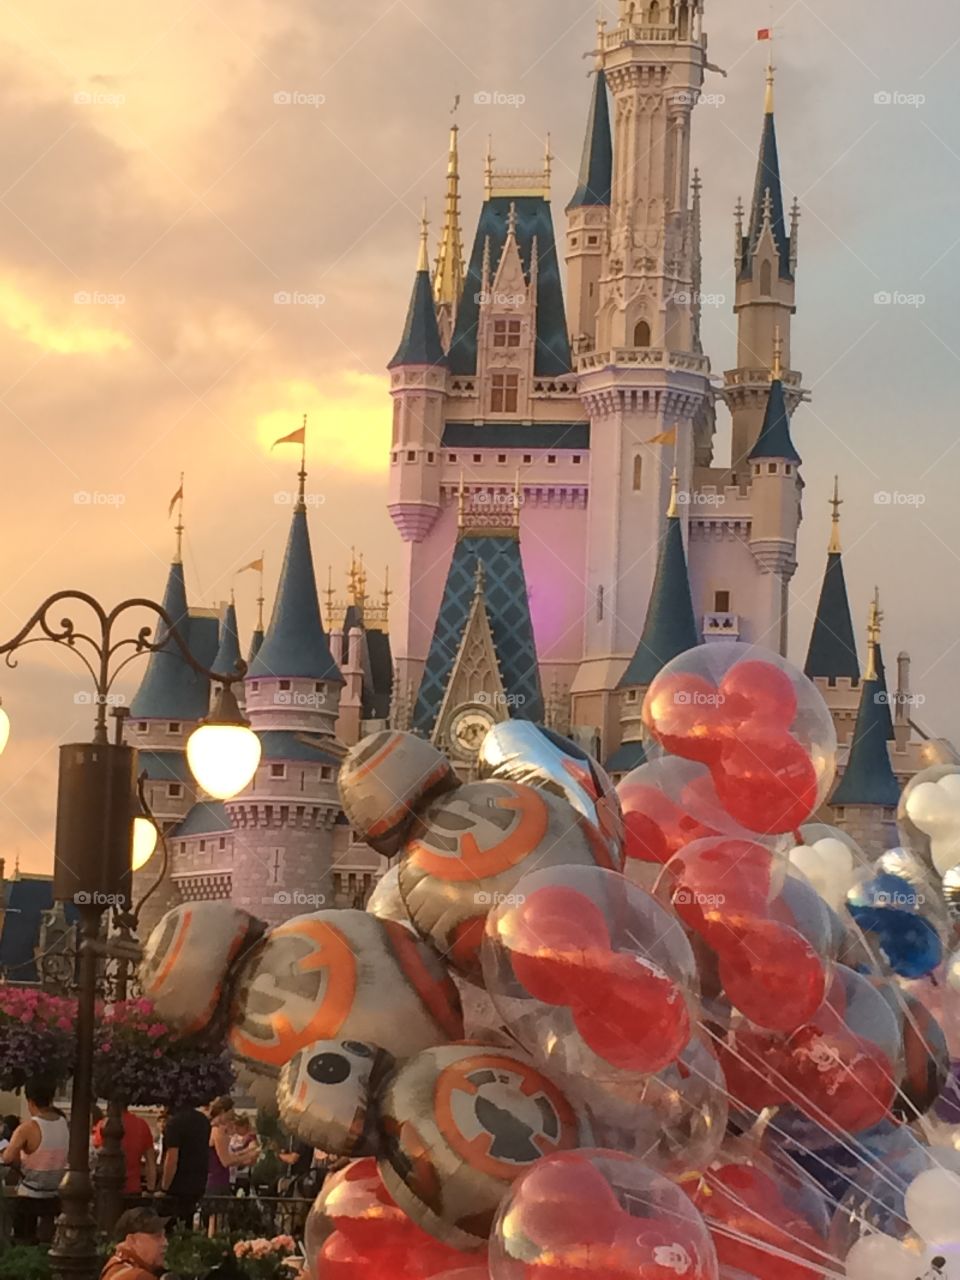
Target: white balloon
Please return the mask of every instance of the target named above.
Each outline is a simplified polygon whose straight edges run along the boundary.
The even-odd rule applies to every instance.
[[[931,856],[939,874],[944,875],[960,861],[960,774],[948,774],[934,782],[923,782],[913,788],[906,797],[906,814],[916,827],[930,838]]]
[[[848,1280],[916,1280],[920,1257],[892,1237],[881,1233],[862,1237],[853,1245],[846,1258],[845,1269]]]
[[[905,1194],[905,1211],[912,1229],[929,1245],[960,1245],[960,1175],[943,1168],[932,1168],[921,1173],[911,1182]]]
[[[833,837],[825,837],[811,844],[794,846],[789,852],[789,861],[802,872],[825,901],[835,910],[842,909],[846,896],[855,878],[853,856],[849,847],[842,841]]]

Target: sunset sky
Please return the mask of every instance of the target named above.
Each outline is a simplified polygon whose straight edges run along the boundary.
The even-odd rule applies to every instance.
[[[331,564],[341,585],[353,543],[365,552],[374,589],[400,545],[385,509],[390,410],[384,367],[398,341],[415,263],[420,204],[427,195],[437,231],[453,98],[459,93],[466,244],[478,215],[486,134],[501,166],[538,166],[551,131],[557,232],[580,158],[597,6],[578,0],[383,0],[240,0],[213,2],[19,0],[3,6],[0,93],[0,640],[13,635],[48,592],[74,585],[113,603],[130,594],[161,595],[174,540],[166,504],[186,471],[186,571],[191,603],[215,606],[228,595],[237,568],[266,550],[269,597],[286,535],[297,456],[268,444],[310,414],[311,525],[319,575]],[[944,0],[917,6],[819,0],[775,6],[738,0],[706,0],[711,60],[729,75],[711,74],[695,117],[694,150],[705,183],[705,291],[726,297],[705,313],[705,343],[716,373],[734,365],[732,206],[752,189],[761,119],[765,49],[755,31],[772,24],[777,34],[777,119],[785,190],[802,204],[794,358],[814,399],[796,415],[794,437],[804,460],[805,514],[791,616],[792,656],[802,662],[823,567],[833,472],[841,474],[847,577],[860,630],[875,582],[883,593],[887,666],[900,648],[910,649],[923,726],[960,741],[960,645],[957,385],[960,381],[960,9]],[[15,672],[0,666],[0,693],[14,728],[0,767],[0,857],[37,871],[50,870],[57,743],[90,737],[90,710],[73,700],[89,686],[72,656],[42,645],[25,651]],[[244,645],[253,620],[256,579],[249,573],[236,582]],[[522,99],[518,106],[475,103],[484,90]],[[726,412],[720,409],[720,456],[728,441]]]

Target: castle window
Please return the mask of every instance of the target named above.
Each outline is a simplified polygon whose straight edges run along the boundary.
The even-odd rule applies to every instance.
[[[416,461],[416,452],[413,450],[408,450],[406,455],[407,459],[407,462],[412,463]]]
[[[787,463],[785,466],[785,474],[788,476],[793,474],[793,469],[792,464]]]
[[[291,687],[291,680],[280,680],[279,683],[278,688],[280,692],[285,692],[290,691]]]
[[[587,239],[588,245],[597,245],[599,242],[599,237],[596,235],[589,235]]]
[[[226,849],[226,837],[220,837],[218,843],[218,847],[221,851]]]
[[[252,681],[250,687],[252,693],[259,693],[259,681]]]
[[[493,344],[495,348],[516,348],[520,346],[521,334],[521,321],[512,320],[495,320],[493,328],[494,335]]]
[[[628,689],[626,699],[628,703],[635,703],[637,699],[637,689]]]
[[[767,468],[768,474],[775,475],[777,472],[777,465],[775,462],[767,463]]]
[[[332,768],[329,766],[321,766],[320,771],[320,779],[323,781],[329,781],[332,776]]]
[[[322,693],[324,689],[323,682],[319,681],[315,682],[314,691],[317,693]]]
[[[267,876],[267,884],[277,885],[282,883],[284,858],[285,850],[282,848],[274,848],[268,853]]]
[[[519,375],[515,373],[501,373],[492,374],[491,385],[491,411],[509,413],[517,411],[519,394]]]
[[[575,235],[570,241],[571,247],[577,247],[578,243],[578,239]]]
[[[499,454],[497,458],[498,463],[503,464],[507,463],[507,454]]]
[[[633,482],[632,486],[634,491],[640,491],[642,487],[642,481],[643,459],[641,454],[635,454],[633,461]]]
[[[457,453],[449,453],[448,456],[448,461],[452,463],[457,463]]]
[[[602,621],[604,614],[604,589],[602,585],[597,588],[596,601],[596,615],[597,621]]]
[[[646,348],[650,346],[651,340],[651,331],[649,323],[643,319],[635,325],[633,345],[636,348]]]
[[[433,452],[427,452],[427,463],[434,463],[435,459],[435,456]]]
[[[199,852],[203,853],[206,849],[206,842],[203,838],[199,842]]]
[[[555,464],[557,461],[557,455],[547,455],[547,464]]]
[[[761,467],[759,463],[755,463],[753,467],[753,474],[758,477],[761,473]]]
[[[730,611],[730,594],[729,590],[719,590],[714,593],[714,609],[716,612],[725,613]]]
[[[572,458],[573,464],[580,464],[582,460],[580,455],[575,454]]]
[[[137,727],[137,732],[143,733],[147,731],[147,722],[138,722]]]
[[[588,296],[591,298],[594,296],[595,288],[594,282],[592,280],[589,284]]]
[[[286,765],[282,763],[270,763],[270,777],[276,779],[284,779],[286,776]]]
[[[398,459],[398,453],[394,450],[391,455],[391,462],[396,463]]]
[[[764,261],[761,267],[760,276],[760,293],[764,296],[769,296],[772,291],[772,269],[770,261]]]
[[[179,734],[181,731],[181,722],[168,722],[168,734]]]
[[[474,454],[472,457],[472,461],[475,463],[482,463],[482,454]]]
[[[183,788],[181,783],[169,783],[167,789],[169,798],[180,798],[183,793]]]
[[[532,455],[528,454],[524,454],[522,460],[524,464],[532,464]]]

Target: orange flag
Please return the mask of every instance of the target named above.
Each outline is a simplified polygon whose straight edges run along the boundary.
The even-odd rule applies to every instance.
[[[305,445],[305,436],[306,426],[304,425],[288,435],[275,440],[271,448],[272,449],[282,444],[289,444],[289,443]]]
[[[178,501],[182,500],[183,496],[183,482],[181,478],[180,486],[169,502],[168,513],[168,518],[172,513]]]

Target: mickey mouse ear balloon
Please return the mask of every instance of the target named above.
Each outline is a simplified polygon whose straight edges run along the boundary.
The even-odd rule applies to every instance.
[[[902,792],[897,815],[898,827],[904,846],[944,876],[960,862],[960,765],[940,764],[921,771],[910,780]]]
[[[649,734],[672,754],[707,765],[720,802],[727,813],[746,829],[767,835],[793,831],[807,820],[828,794],[835,772],[836,736],[832,719],[821,694],[800,670],[770,650],[721,641],[693,648],[678,656],[660,672],[646,694],[642,718]]]

